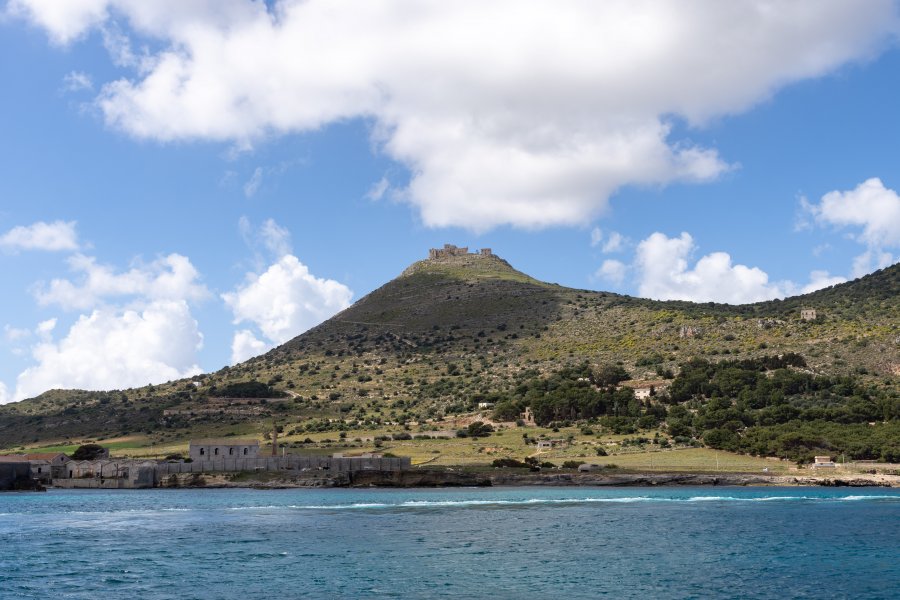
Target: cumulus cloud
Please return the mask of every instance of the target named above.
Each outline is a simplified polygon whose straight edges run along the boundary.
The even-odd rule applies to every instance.
[[[875,248],[900,246],[900,198],[894,190],[886,188],[879,178],[868,179],[849,191],[835,191],[826,193],[819,204],[809,205],[809,209],[815,217],[817,222],[838,227],[857,227],[862,229],[856,239],[862,243]]]
[[[811,216],[816,224],[844,229],[850,228],[855,230],[854,238],[860,243],[866,245],[868,249],[853,260],[853,276],[858,277],[893,264],[896,259],[888,249],[900,247],[900,198],[894,190],[886,187],[879,178],[874,177],[861,183],[853,189],[845,191],[835,190],[824,195],[818,204],[812,203],[805,198],[801,198],[801,205],[805,213]]]
[[[123,0],[11,0],[11,11],[44,28],[56,43],[70,43],[90,31],[120,24],[130,36],[151,38],[157,51],[140,62],[133,76],[106,83],[96,100],[108,124],[136,137],[160,140],[222,140],[244,148],[266,136],[309,131],[352,118],[369,119],[376,147],[409,169],[412,179],[393,195],[417,208],[426,226],[464,226],[478,231],[505,224],[528,228],[582,223],[603,211],[610,195],[624,185],[663,185],[676,181],[707,181],[729,168],[717,152],[671,136],[673,117],[697,126],[719,116],[744,111],[792,82],[823,75],[846,63],[872,57],[897,30],[898,16],[893,1],[808,0],[795,2],[692,0],[677,3],[649,0],[531,2],[519,0],[445,2],[406,0],[361,3],[349,0],[284,0],[273,4],[246,0],[163,1]]]
[[[822,196],[820,203],[812,204],[804,200],[804,208],[813,215],[817,223],[842,228],[851,227],[861,229],[855,237],[858,241],[871,247],[900,247],[900,198],[896,191],[885,187],[880,178],[870,178],[852,190],[844,191],[832,191]]]
[[[0,382],[0,405],[8,403],[12,401],[12,397],[10,395],[7,387],[5,383]]]
[[[238,228],[245,244],[253,253],[253,261],[256,271],[264,270],[266,264],[272,260],[276,260],[292,253],[292,240],[289,230],[281,226],[273,219],[267,219],[258,227],[254,226],[246,216],[242,216],[238,222]]]
[[[71,251],[79,249],[78,237],[76,231],[76,222],[55,221],[51,223],[40,221],[28,226],[17,226],[0,236],[0,247],[11,251],[28,250],[59,251]]]
[[[894,256],[889,252],[877,249],[870,249],[854,258],[852,269],[852,273],[853,277],[860,277],[879,269],[892,265],[896,260]]]
[[[831,286],[846,282],[846,278],[839,276],[831,276],[828,271],[820,270],[815,270],[810,273],[810,282],[802,288],[801,293],[806,294]]]
[[[243,329],[235,332],[232,343],[232,353],[231,358],[232,364],[236,364],[263,353],[270,348],[269,344],[257,338],[251,330]]]
[[[134,387],[190,376],[201,372],[195,361],[196,353],[202,345],[202,337],[185,301],[159,300],[151,303],[141,310],[96,309],[91,314],[80,316],[63,338],[55,340],[50,336],[54,326],[45,326],[45,338],[31,350],[37,364],[23,371],[18,377],[14,400],[22,400],[55,388],[96,390]]]
[[[625,239],[622,235],[617,232],[611,232],[601,250],[605,253],[612,253],[621,251],[624,245]]]
[[[591,247],[601,246],[601,252],[606,253],[613,253],[622,251],[627,240],[623,235],[613,230],[606,235],[600,228],[595,227],[591,232]]]
[[[900,247],[900,197],[894,189],[887,188],[879,178],[870,178],[851,190],[844,191],[834,190],[823,195],[819,203],[812,203],[805,198],[801,198],[802,211],[818,225],[845,229],[849,228],[855,230],[854,239],[868,247],[866,251],[854,259],[852,272],[855,278],[892,264],[896,258],[886,249]],[[812,225],[808,221],[802,225]]]
[[[627,265],[621,261],[609,259],[608,260],[604,260],[601,266],[594,275],[606,280],[616,285],[621,285],[624,281],[627,271]]]
[[[691,266],[689,260],[696,249],[695,242],[690,234],[683,232],[679,237],[671,238],[657,231],[638,244],[635,259],[635,266],[639,280],[639,292],[641,296],[664,300],[714,301],[736,304],[760,301],[784,296],[784,288],[770,282],[767,274],[759,268],[732,263],[730,255],[724,252],[716,252],[703,256]]]
[[[223,299],[233,312],[235,325],[246,322],[256,325],[268,341],[275,344],[283,343],[349,306],[352,292],[348,287],[334,280],[318,278],[311,274],[306,266],[293,255],[285,255],[260,275],[250,274],[246,283],[232,292],[221,295]],[[247,336],[238,332],[242,337],[233,344],[233,355],[236,347],[243,351],[248,348],[262,348]]]
[[[54,279],[48,284],[39,284],[35,290],[35,296],[41,306],[55,304],[67,309],[90,309],[108,298],[137,297],[141,299],[201,300],[210,294],[206,287],[198,281],[200,275],[187,257],[174,253],[148,264],[136,266],[122,273],[116,273],[113,267],[96,263],[96,258],[79,254],[68,258],[69,268],[80,275],[80,281],[75,283],[67,279]]]
[[[813,270],[806,285],[789,280],[773,282],[763,269],[734,263],[728,252],[713,252],[694,260],[697,249],[694,239],[688,232],[682,232],[680,236],[671,238],[656,231],[638,244],[632,265],[626,267],[623,263],[606,266],[607,262],[619,263],[619,261],[606,261],[596,275],[603,276],[605,271],[612,274],[606,277],[611,280],[620,272],[622,277],[629,271],[634,273],[639,295],[660,300],[684,300],[698,302],[712,301],[735,304],[749,303],[808,293],[847,281],[845,277],[833,275],[823,270]]]

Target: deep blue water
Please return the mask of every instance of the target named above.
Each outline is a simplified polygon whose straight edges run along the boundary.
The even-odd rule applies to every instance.
[[[706,488],[599,489],[531,488],[439,490],[210,490],[58,491],[0,495],[0,598],[241,598],[364,598],[368,597],[541,598],[900,598],[900,490],[789,488]]]

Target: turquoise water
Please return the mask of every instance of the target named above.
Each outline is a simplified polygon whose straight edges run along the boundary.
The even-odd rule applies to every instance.
[[[393,598],[712,598],[900,598],[900,490],[789,488],[706,488],[599,489],[527,488],[433,490],[210,490],[58,491],[0,495],[0,598]]]

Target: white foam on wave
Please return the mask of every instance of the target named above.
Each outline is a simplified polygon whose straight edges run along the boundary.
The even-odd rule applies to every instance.
[[[851,501],[868,500],[900,500],[900,496],[890,495],[852,495],[841,498],[841,500]]]
[[[737,502],[785,502],[804,501],[823,502],[889,499],[900,501],[900,496],[859,495],[842,497],[794,496],[774,496],[752,497],[720,496],[662,497],[639,496],[635,497],[539,498],[511,499],[430,500],[411,500],[395,503],[365,503],[322,505],[292,505],[285,508],[313,510],[401,509],[460,508],[471,507],[548,505],[606,503],[635,503],[648,502],[652,503]]]

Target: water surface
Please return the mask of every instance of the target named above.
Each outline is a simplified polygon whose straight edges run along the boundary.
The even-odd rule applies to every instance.
[[[144,490],[126,491],[72,490],[0,495],[0,598],[393,598],[484,598],[709,598],[898,598],[900,587],[900,490],[797,488],[524,488],[433,490]]]

